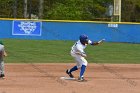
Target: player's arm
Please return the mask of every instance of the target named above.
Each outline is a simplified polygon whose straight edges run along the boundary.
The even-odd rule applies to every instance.
[[[87,57],[86,53],[84,52],[76,52],[77,55],[81,55],[83,57]]]
[[[85,53],[81,47],[82,46],[76,46],[77,50],[77,51],[74,53],[83,57],[87,57],[86,53]]]
[[[96,45],[99,45],[101,43],[95,42],[94,42],[89,45],[94,45],[92,46]]]
[[[4,56],[7,56],[7,53],[4,49]]]
[[[102,40],[97,41],[99,42],[94,42],[89,40],[89,44],[95,46],[93,45],[98,45],[104,41],[106,39],[102,39]]]
[[[99,42],[94,42],[90,40],[89,39],[88,44],[95,46],[93,45],[99,45]]]

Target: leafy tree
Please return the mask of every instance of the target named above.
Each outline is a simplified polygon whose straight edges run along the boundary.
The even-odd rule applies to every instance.
[[[12,17],[13,13],[12,15],[12,10],[13,6],[12,8],[13,4],[13,0],[0,0],[0,9],[1,7],[0,13],[0,17],[4,17],[2,16],[8,17]]]
[[[104,17],[105,11],[106,13],[106,8],[105,4],[110,2],[112,0],[105,0],[108,2],[101,2],[101,0],[95,0],[97,1],[91,0],[65,0],[62,2],[58,2],[53,4],[52,6],[53,8],[48,11],[46,15],[47,15],[46,18],[51,19],[71,19],[76,20],[74,19],[79,20],[92,20],[97,17]]]
[[[125,22],[127,21],[132,22],[136,22],[140,21],[139,15],[140,17],[140,11],[139,13],[140,9],[140,0],[122,0],[122,21],[126,21]]]
[[[108,7],[110,4],[113,5],[113,1],[115,0],[44,0],[44,7],[43,5],[44,10],[43,15],[43,19],[53,19],[58,20],[56,19],[71,20],[94,20],[98,18],[108,18],[107,13]],[[136,22],[140,22],[140,17],[139,19],[140,13],[140,0],[122,0],[122,21],[128,22],[126,21],[132,22],[130,21]],[[16,0],[17,1],[17,5],[16,10],[14,8],[15,4],[15,0],[4,0],[0,0],[0,9],[1,7],[0,13],[0,17],[11,18],[13,18],[15,13],[17,14],[16,18],[23,18],[24,13],[23,9],[24,5],[23,4],[24,0]],[[31,5],[29,2],[30,0],[28,0],[28,10],[27,13],[29,14],[30,10],[29,12],[30,4],[31,6],[31,13],[37,16],[38,16],[39,12],[39,0],[31,0]],[[18,10],[17,11],[17,12],[14,11]]]
[[[69,0],[65,1],[65,3],[63,2],[64,3],[58,2],[54,4],[53,3],[53,8],[46,13],[48,13],[47,18],[52,19],[81,19],[82,14],[81,10],[82,12],[82,8],[83,7],[79,6],[79,1],[77,0],[78,1],[75,0],[77,2],[74,2],[74,0],[71,0],[67,1]]]

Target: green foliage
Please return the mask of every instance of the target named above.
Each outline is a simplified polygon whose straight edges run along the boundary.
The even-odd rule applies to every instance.
[[[122,21],[136,22],[140,22],[140,17],[139,19],[140,14],[139,10],[140,12],[140,0],[122,0]]]
[[[70,2],[65,2],[65,4],[61,3],[57,3],[53,6],[54,8],[52,10],[48,11],[48,18],[51,19],[81,19],[82,14],[81,9],[82,11],[82,7],[79,6],[77,1],[75,4],[72,0],[68,1]]]
[[[0,13],[0,17],[6,16],[7,17],[12,17],[12,12],[13,0],[0,0],[0,9],[1,7]]]
[[[115,0],[44,0],[43,9],[44,7],[43,18],[44,19],[53,19],[74,20],[95,20],[99,18],[110,18],[110,17],[106,15],[108,8],[109,4],[113,5],[113,1]],[[140,0],[122,0],[122,21],[128,21],[132,22],[132,21],[136,22],[140,22],[140,17],[139,19],[140,13]],[[14,17],[14,7],[15,1],[17,1],[17,18],[23,18],[24,11],[23,10],[24,6],[23,2],[24,0],[0,0],[0,9],[1,7],[0,13],[0,17],[6,17],[10,18]],[[38,16],[39,10],[38,11],[39,5],[39,1],[41,0],[31,0],[31,12],[34,15]],[[29,13],[29,8],[30,4],[29,2],[30,0],[28,0],[28,15]]]
[[[90,0],[65,0],[65,2],[61,3],[59,2],[54,4],[52,10],[50,10],[49,9],[47,18],[50,19],[71,19],[73,20],[78,19],[76,20],[80,19],[79,20],[85,19],[83,20],[93,20],[95,18],[99,18],[103,16],[101,15],[104,15],[106,11],[106,7],[102,5],[103,4],[96,1]]]
[[[104,15],[106,11],[106,8],[101,1],[102,0],[44,0],[44,16],[42,16],[46,19],[61,19],[68,20],[66,19],[75,20],[94,20],[92,19],[103,17],[102,15]],[[2,0],[4,1],[0,1],[0,3],[5,3],[2,5],[4,5],[6,9],[11,9],[3,12],[0,11],[1,13],[5,15],[5,17],[13,17],[13,8],[15,1],[13,0]],[[23,1],[21,0],[16,0],[18,1],[17,8],[17,18],[22,18],[23,16]],[[31,0],[32,2],[32,14],[38,15],[38,6],[39,0]],[[105,3],[109,3],[110,0],[105,0]],[[29,1],[28,3],[28,9],[29,7]],[[8,3],[6,2],[10,2],[10,4]],[[5,5],[6,4],[8,5]],[[29,10],[28,11],[29,13]]]

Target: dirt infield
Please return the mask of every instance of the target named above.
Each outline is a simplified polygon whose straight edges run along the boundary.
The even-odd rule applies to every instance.
[[[89,81],[85,82],[78,82],[74,80],[61,80],[60,77],[65,76],[66,76],[65,71],[66,69],[71,67],[75,64],[58,64],[52,63],[54,64],[6,64],[5,68],[6,70],[6,79],[0,79],[0,93],[140,93],[140,64],[126,64],[128,65],[122,64],[89,64],[85,74],[85,78]],[[75,72],[74,73],[75,77],[78,77],[79,71]]]

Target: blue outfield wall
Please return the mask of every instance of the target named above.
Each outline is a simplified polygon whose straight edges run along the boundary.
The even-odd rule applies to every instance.
[[[14,20],[16,21],[10,20],[0,20],[0,38],[11,38],[22,39],[26,39],[45,40],[76,40],[78,39],[80,34],[87,34],[91,40],[96,41],[97,41],[104,38],[109,42],[125,42],[136,43],[140,43],[140,24],[116,23],[108,23],[90,22],[77,22],[55,21],[40,21],[22,20]]]

